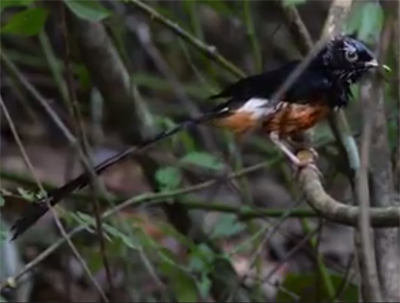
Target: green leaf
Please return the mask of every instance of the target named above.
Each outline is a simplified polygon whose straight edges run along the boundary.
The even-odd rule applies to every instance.
[[[35,194],[32,192],[26,190],[22,188],[18,187],[17,190],[22,197],[23,198],[28,201],[34,201],[35,199]]]
[[[283,0],[283,6],[286,7],[295,6],[303,3],[307,1],[305,0]]]
[[[3,230],[0,225],[0,243],[7,240],[7,230]]]
[[[187,154],[180,160],[181,165],[182,164],[190,164],[200,166],[208,169],[217,170],[219,171],[224,169],[224,165],[218,158],[213,155],[208,153],[198,152],[192,152]]]
[[[48,10],[44,8],[37,7],[33,7],[17,13],[13,15],[6,25],[1,28],[1,33],[6,34],[12,34],[24,36],[30,36],[37,35],[42,29],[46,21],[48,14]]]
[[[215,253],[206,245],[204,244],[199,244],[193,248],[190,254],[190,257],[188,267],[191,271],[198,272],[208,272],[210,267],[210,266],[216,257]]]
[[[95,225],[95,219],[91,216],[81,212],[77,212],[76,214],[77,218],[83,226],[84,225]]]
[[[348,34],[357,34],[358,30],[359,29],[362,17],[362,6],[361,8],[362,3],[360,2],[355,2],[354,5],[353,9],[350,11],[349,16],[346,20],[345,27],[345,32]]]
[[[169,278],[170,282],[170,286],[178,302],[198,302],[198,296],[196,283],[191,275],[180,268],[175,266],[169,262],[162,261],[159,267],[160,271]]]
[[[5,201],[4,197],[0,194],[0,207],[4,206],[5,202]]]
[[[206,273],[203,273],[201,276],[200,282],[199,280],[198,283],[197,283],[200,294],[202,297],[203,298],[208,298],[209,296],[210,291],[211,287],[211,281]]]
[[[131,238],[114,227],[108,224],[103,224],[103,228],[106,232],[115,237],[121,240],[129,247],[133,249],[138,249],[138,245],[135,240],[136,239]]]
[[[104,222],[102,222],[102,227],[106,234],[104,234],[105,238],[109,240],[111,240],[109,236],[110,235],[120,240],[124,243],[129,247],[135,249],[139,248],[138,247],[137,243],[135,243],[135,239],[133,239],[129,237],[120,231],[116,228]],[[77,212],[76,214],[72,214],[72,217],[76,220],[82,225],[96,226],[96,222],[94,218],[92,216],[85,214],[81,212]],[[96,232],[92,229],[89,230],[93,233]]]
[[[80,251],[81,251],[87,264],[87,265],[91,272],[97,272],[102,269],[104,265],[102,256],[97,250],[92,247],[91,247],[83,246],[85,247],[80,247]]]
[[[2,224],[0,224],[0,244],[7,239],[8,231],[6,227],[7,226],[5,226]]]
[[[205,266],[204,261],[203,263],[203,259],[198,256],[195,255],[190,257],[188,266],[190,270],[197,272],[201,272],[201,271]]]
[[[382,9],[380,5],[376,3],[372,2],[356,2],[351,12],[346,25],[346,32],[352,34],[356,34],[357,38],[366,42],[373,41],[374,35],[380,32],[382,28],[384,20],[384,14]]]
[[[83,19],[93,22],[98,22],[108,17],[112,13],[95,0],[63,0],[67,7],[77,16]]]
[[[374,38],[374,34],[376,34],[380,32],[383,25],[384,18],[384,14],[381,6],[379,3],[371,2],[365,2],[363,5],[362,16],[358,33],[358,38],[366,42]]]
[[[246,228],[246,225],[240,222],[238,222],[237,217],[233,214],[221,214],[211,233],[211,237],[214,238],[219,238],[228,237],[236,234],[242,231]]]
[[[26,6],[27,6],[33,2],[33,0],[1,0],[0,3],[0,12],[4,9],[9,7]]]
[[[330,298],[325,286],[319,275],[315,274],[291,274],[286,277],[276,297],[276,302],[315,302],[317,297],[319,302],[327,302],[333,298]],[[338,298],[340,302],[358,302],[358,293],[357,286],[353,284],[348,284],[341,293],[342,295]],[[337,292],[344,282],[344,277],[337,275],[331,275],[331,279],[335,289]],[[295,299],[294,295],[298,296]]]
[[[83,89],[89,89],[91,81],[89,73],[86,67],[82,65],[77,65],[74,71],[77,77],[79,82]]]
[[[161,187],[169,189],[177,188],[180,184],[182,179],[181,171],[177,168],[172,166],[168,166],[163,168],[162,168],[157,171],[155,177],[157,181],[160,185]]]

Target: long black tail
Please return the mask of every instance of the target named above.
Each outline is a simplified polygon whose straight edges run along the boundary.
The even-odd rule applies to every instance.
[[[11,241],[15,239],[27,230],[49,210],[48,205],[55,206],[60,201],[76,190],[84,187],[88,185],[90,181],[90,174],[86,172],[73,179],[64,185],[49,192],[46,197],[39,200],[29,205],[22,215],[14,224],[11,228],[13,235]],[[132,147],[106,160],[95,167],[94,168],[95,173],[98,175],[111,166],[117,163],[135,153],[140,152],[161,140],[167,138],[188,127],[196,125],[213,119],[225,114],[227,110],[222,110],[220,111],[214,111],[201,117],[185,121],[179,124],[170,130],[165,131],[135,147]]]

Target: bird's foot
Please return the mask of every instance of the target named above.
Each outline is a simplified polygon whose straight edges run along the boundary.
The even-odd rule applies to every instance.
[[[319,170],[315,162],[315,161],[318,157],[318,153],[312,148],[310,148],[299,152],[296,158],[290,159],[293,161],[291,161],[293,165],[296,172],[295,173],[296,178],[297,178],[301,170],[308,168],[314,170],[321,179],[323,176],[322,172]],[[311,159],[310,157],[310,152],[312,155]]]

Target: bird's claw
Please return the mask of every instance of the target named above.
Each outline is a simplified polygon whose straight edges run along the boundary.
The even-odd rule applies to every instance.
[[[298,158],[294,161],[292,161],[293,164],[295,168],[294,168],[296,172],[295,173],[296,178],[297,178],[301,170],[306,169],[304,168],[309,168],[315,171],[320,178],[323,178],[323,174],[322,173],[318,168],[315,163],[314,159],[307,159],[301,160]],[[314,149],[310,149],[309,151],[316,157],[314,158],[318,158],[318,155]]]
[[[314,158],[317,159],[319,158],[319,154],[318,153],[314,148],[311,147],[307,149],[310,153],[311,152]]]

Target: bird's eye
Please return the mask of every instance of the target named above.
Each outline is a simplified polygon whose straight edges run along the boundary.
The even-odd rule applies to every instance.
[[[354,62],[358,59],[358,55],[356,51],[350,50],[349,50],[345,52],[345,58],[350,62]]]

